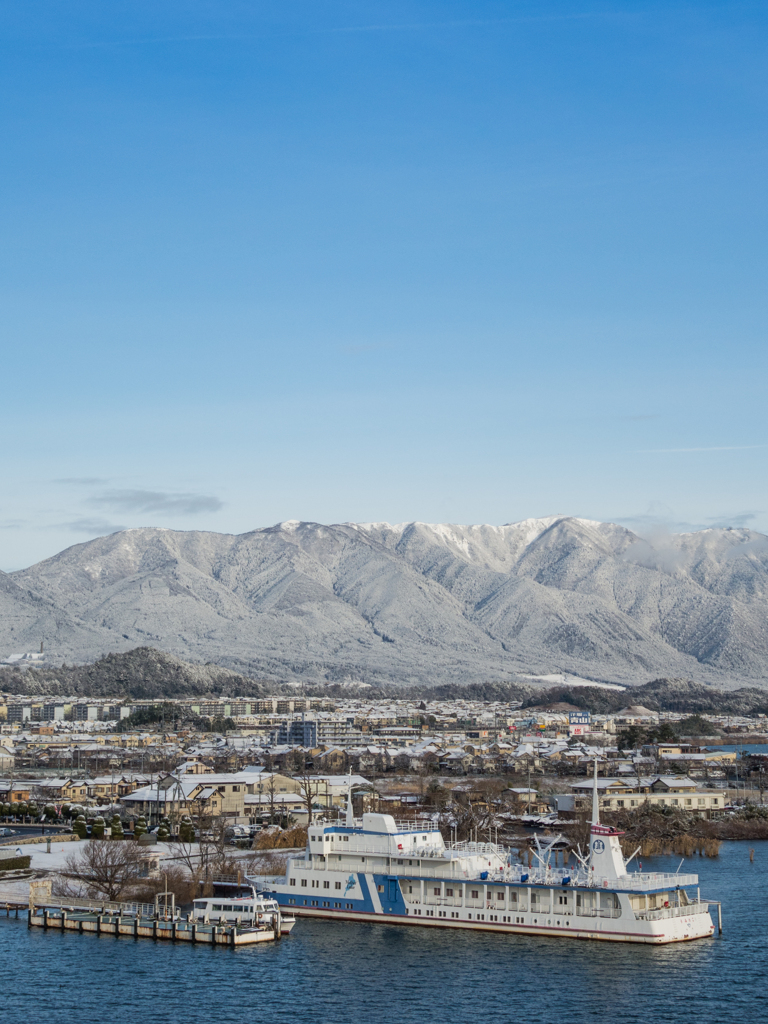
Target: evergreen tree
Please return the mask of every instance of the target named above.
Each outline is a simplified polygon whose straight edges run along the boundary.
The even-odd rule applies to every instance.
[[[91,831],[91,835],[92,839],[104,839],[105,823],[104,818],[100,815],[93,820]]]
[[[147,825],[146,820],[144,816],[140,816],[136,822],[134,829],[134,837],[138,840],[140,836],[147,833]]]
[[[189,815],[184,815],[181,820],[179,831],[179,840],[183,843],[192,843],[195,839],[195,832],[193,823]]]
[[[73,830],[81,839],[85,839],[87,836],[87,825],[85,816],[81,814],[76,819],[73,824]]]
[[[112,839],[122,840],[124,837],[124,832],[121,820],[119,814],[114,814],[110,823]]]

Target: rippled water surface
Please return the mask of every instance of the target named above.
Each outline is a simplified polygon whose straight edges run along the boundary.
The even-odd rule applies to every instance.
[[[361,924],[323,923],[299,920],[290,939],[238,950],[27,929],[26,920],[0,919],[0,959],[4,976],[0,1015],[3,1024],[42,1019],[48,1024],[103,1020],[226,1024],[253,1021],[341,1024],[489,1021],[522,1021],[526,1024],[617,1020],[623,1024],[735,1020],[752,1024],[768,1020],[766,973],[768,966],[768,843],[754,843],[755,863],[749,862],[749,843],[723,843],[720,859],[688,861],[684,869],[700,872],[703,895],[724,900],[724,937],[656,948],[628,945]],[[644,867],[675,870],[680,860],[659,858]]]

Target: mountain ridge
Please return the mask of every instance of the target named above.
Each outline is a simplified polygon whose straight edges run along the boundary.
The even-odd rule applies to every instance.
[[[359,681],[374,685],[512,681],[520,674],[566,672],[594,680],[634,684],[653,676],[684,677],[722,686],[763,685],[768,677],[768,537],[745,529],[715,529],[648,540],[619,525],[560,515],[495,526],[412,523],[319,524],[294,520],[239,535],[145,527],[120,532],[75,545],[26,569],[0,576],[0,651],[35,650],[42,638],[53,658],[87,663],[107,653],[151,645],[182,659],[219,664],[250,677],[307,683]]]

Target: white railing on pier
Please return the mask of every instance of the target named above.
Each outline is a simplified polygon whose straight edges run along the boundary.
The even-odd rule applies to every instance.
[[[35,909],[57,909],[75,912],[80,911],[96,911],[107,914],[143,917],[154,917],[156,912],[155,905],[132,902],[122,902],[52,896],[46,896],[33,902]]]

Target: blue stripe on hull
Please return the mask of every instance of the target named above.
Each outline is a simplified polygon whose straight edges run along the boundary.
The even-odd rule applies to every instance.
[[[346,905],[351,903],[353,912],[372,914],[379,916],[406,917],[406,906],[400,886],[400,880],[386,875],[374,875],[374,884],[377,888],[376,893],[381,909],[377,907],[369,887],[368,879],[363,873],[355,875],[363,898],[354,898],[339,892],[334,894],[328,893],[313,895],[290,895],[284,892],[274,891],[270,893],[282,907],[298,910],[306,907],[308,911],[324,911],[336,917],[345,910],[351,910]],[[338,908],[333,906],[333,902],[341,902],[345,906]],[[322,906],[327,902],[331,906]],[[380,885],[383,891],[377,890]]]

